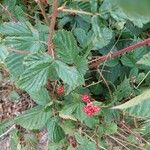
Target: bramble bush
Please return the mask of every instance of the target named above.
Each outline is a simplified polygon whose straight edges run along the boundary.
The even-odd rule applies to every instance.
[[[135,117],[142,121],[138,128],[146,140],[150,132],[146,132],[149,127],[150,110],[150,91],[149,87],[150,83],[150,37],[149,39],[150,18],[146,12],[145,15],[131,12],[127,13],[126,9],[121,4],[113,2],[110,0],[53,0],[26,0],[22,1],[16,0],[3,0],[0,5],[0,11],[2,15],[0,17],[0,64],[10,72],[10,79],[15,85],[16,89],[20,89],[30,95],[31,99],[35,102],[35,106],[12,119],[0,123],[0,134],[7,132],[7,128],[15,124],[20,126],[33,133],[46,129],[48,133],[49,145],[49,150],[64,149],[89,150],[108,149],[107,135],[110,139],[120,129],[120,122],[127,123],[133,125]],[[16,130],[13,134],[14,139],[19,141],[19,135]],[[23,145],[19,144],[21,150],[29,149],[27,145]],[[31,141],[35,142],[32,137],[28,137]],[[37,145],[32,144],[35,150]],[[144,125],[144,130],[140,130]]]

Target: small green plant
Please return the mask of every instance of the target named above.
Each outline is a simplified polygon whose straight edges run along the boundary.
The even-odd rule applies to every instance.
[[[36,103],[34,107],[26,111],[12,119],[5,121],[0,124],[0,133],[7,133],[7,127],[15,125],[19,125],[29,131],[36,132],[46,129],[48,133],[49,145],[49,149],[63,149],[91,150],[108,149],[108,145],[104,138],[117,139],[111,135],[120,133],[120,122],[126,122],[129,115],[145,120],[150,118],[149,106],[150,92],[149,86],[150,82],[150,45],[149,31],[150,17],[140,15],[136,16],[126,14],[119,5],[112,3],[108,0],[101,1],[83,0],[76,1],[70,0],[66,1],[62,0],[48,0],[22,1],[16,0],[12,1],[2,0],[0,11],[4,13],[0,18],[0,63],[9,70],[11,80],[15,85],[15,89],[20,89],[30,95],[31,99]],[[19,142],[17,131],[11,132],[13,139]],[[25,146],[20,144],[20,147],[28,149],[29,138],[26,134],[25,138],[27,142]],[[37,140],[32,134],[33,146],[37,150]],[[137,144],[131,143],[129,146],[136,148]],[[132,124],[135,120],[130,117]],[[145,138],[144,144],[148,144]],[[127,149],[124,142],[123,146]],[[19,96],[15,94],[15,98]]]

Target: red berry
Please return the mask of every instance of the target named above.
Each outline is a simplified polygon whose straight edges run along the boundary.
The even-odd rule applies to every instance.
[[[59,96],[60,95],[64,93],[64,86],[59,86],[56,88],[56,92]]]
[[[89,103],[90,101],[90,96],[86,94],[82,95],[81,94],[81,98],[83,102]]]
[[[84,106],[83,110],[86,115],[88,116],[92,116],[96,113],[100,111],[100,107],[93,105],[92,101],[91,103],[89,103],[85,106]]]
[[[77,145],[76,141],[73,141],[70,143],[74,149],[75,147],[76,149]]]

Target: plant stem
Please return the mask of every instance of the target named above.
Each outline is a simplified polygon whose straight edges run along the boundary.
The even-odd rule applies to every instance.
[[[54,58],[53,41],[52,43],[52,40],[55,29],[56,20],[58,13],[58,9],[57,11],[58,7],[58,0],[53,0],[52,9],[51,24],[50,22],[49,30],[48,45],[48,54],[52,56]]]
[[[101,63],[111,59],[117,57],[126,53],[126,52],[130,52],[135,49],[141,47],[145,45],[150,44],[150,38],[149,38],[147,39],[146,39],[135,44],[122,49],[113,53],[108,53],[108,54],[103,56],[99,56],[95,59],[89,62],[89,67],[91,68],[95,68],[99,67],[99,66]]]
[[[60,7],[59,6],[58,11],[69,13],[81,14],[86,15],[92,16],[97,15],[99,14],[93,14],[93,13],[80,10],[70,9],[65,9],[63,5],[62,7]]]
[[[8,8],[4,6],[0,3],[0,7],[2,7],[2,8],[8,15],[8,16],[16,22],[17,22],[17,20],[8,9]]]
[[[10,127],[7,131],[0,135],[0,139],[1,138],[5,136],[11,132],[12,130],[16,128],[16,126],[14,125]]]
[[[26,55],[31,53],[28,51],[23,50],[19,50],[8,47],[7,46],[7,51],[11,52],[15,52],[16,53]]]
[[[45,10],[42,3],[39,1],[37,2],[43,16],[47,25],[49,26],[49,23],[47,13],[46,15]]]

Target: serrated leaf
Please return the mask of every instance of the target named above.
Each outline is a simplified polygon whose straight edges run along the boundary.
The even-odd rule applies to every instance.
[[[150,106],[150,95],[148,99],[145,99],[138,104],[129,108],[125,109],[124,112],[127,112],[129,115],[134,116],[138,118],[144,118],[142,119],[150,118],[150,108],[149,110]]]
[[[75,133],[75,137],[77,141],[77,142],[81,145],[77,146],[76,150],[96,150],[96,144],[85,137],[81,136],[79,133]]]
[[[148,53],[141,58],[137,63],[138,64],[140,64],[145,65],[150,67],[150,52]]]
[[[74,32],[74,36],[75,35],[77,39],[80,44],[81,47],[84,48],[85,48],[91,43],[92,39],[92,32],[91,31],[87,33],[86,32],[86,31],[80,28],[75,28]]]
[[[22,126],[23,127],[30,130],[36,129],[40,129],[46,125],[47,121],[51,116],[51,112],[49,111],[45,112],[47,111],[44,111],[44,107],[38,106],[36,107],[35,107],[31,109],[26,111],[22,114],[19,116],[15,118],[15,123]]]
[[[135,67],[136,61],[131,54],[129,55],[124,55],[121,57],[121,61],[124,66],[133,67],[131,68]]]
[[[51,57],[47,56],[49,55],[40,54],[44,56],[42,57],[36,57],[34,56],[39,56],[36,54],[31,54],[33,55],[29,55],[29,57],[26,57],[26,64],[28,67],[22,74],[20,77],[18,82],[17,83],[20,88],[25,90],[28,91],[38,91],[45,85],[49,75],[50,68],[52,61]],[[34,63],[33,64],[33,65],[30,64]]]
[[[97,16],[93,16],[95,17],[92,17],[92,28],[94,33],[93,42],[94,48],[99,49],[100,49],[108,45],[113,37],[113,34],[111,30],[106,27],[100,27],[98,23],[98,19]]]
[[[78,120],[83,121],[87,118],[87,117],[83,111],[84,104],[80,102],[79,101],[76,109],[74,113],[74,115]]]
[[[7,67],[11,74],[11,76],[12,74],[14,78],[17,78],[21,75],[25,68],[23,64],[23,60],[25,56],[23,55],[18,54],[14,53],[10,53],[7,57],[5,61]]]
[[[60,141],[65,137],[65,133],[61,126],[58,124],[56,119],[53,118],[47,122],[48,135],[51,141],[54,142],[58,143]]]
[[[72,115],[76,108],[77,108],[78,104],[76,103],[72,103],[68,105],[66,104],[63,108],[59,113],[59,116],[64,119],[68,119],[76,121],[78,120]]]
[[[39,91],[30,91],[28,92],[30,96],[33,100],[34,101],[39,105],[43,105],[44,106],[49,103],[51,99],[47,90],[45,89],[47,88],[42,87],[42,89],[41,87]]]
[[[129,79],[125,78],[124,81],[122,81],[120,85],[118,85],[116,90],[113,94],[116,99],[117,97],[117,101],[119,101],[123,99],[124,98],[128,97],[129,95],[132,91],[132,87],[130,85]]]
[[[5,39],[5,43],[7,46],[12,48],[12,47],[19,50],[25,50],[33,52],[36,52],[40,50],[43,50],[44,46],[43,44],[40,40],[39,32],[35,29],[33,27],[29,22],[10,22],[6,23],[3,23],[0,27],[0,33],[4,34],[6,36]]]
[[[103,1],[103,2],[100,8],[99,7],[99,11],[105,19],[107,19],[111,16],[113,18],[117,21],[119,22],[123,21],[123,22],[127,20],[128,18],[126,15],[117,4],[117,2],[116,4],[113,0],[112,4],[110,0],[107,0]]]
[[[63,82],[69,86],[68,91],[69,92],[73,90],[77,87],[83,84],[84,84],[84,79],[82,74],[80,74],[76,68],[76,67],[73,66],[71,67],[62,62],[58,61],[56,61],[56,70],[58,75],[63,81]]]
[[[30,66],[31,66],[43,63],[52,62],[53,60],[48,54],[44,53],[33,53],[35,54],[31,54],[26,57],[25,56],[24,63],[25,65],[29,67]]]
[[[73,64],[74,62],[74,61],[78,55],[79,51],[79,46],[78,48],[77,43],[72,33],[71,32],[62,30],[63,31],[57,31],[54,37],[54,41],[56,48],[55,47],[56,53],[57,58],[64,62],[68,64]]]
[[[142,95],[137,96],[125,103],[114,107],[111,109],[125,109],[135,106],[139,105],[139,104],[145,100],[150,100],[150,90],[149,89],[145,91],[141,94]]]
[[[4,61],[8,55],[10,53],[8,52],[6,47],[2,45],[0,45],[0,62],[4,62]]]
[[[112,134],[116,133],[117,131],[117,124],[116,124],[112,122],[113,123],[107,124],[106,123],[105,129],[105,133],[109,135]]]

